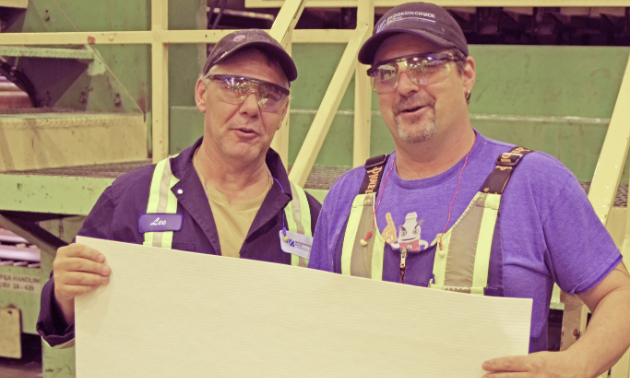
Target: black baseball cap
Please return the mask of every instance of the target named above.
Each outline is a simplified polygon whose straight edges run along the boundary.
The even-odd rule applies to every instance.
[[[203,76],[207,74],[211,67],[226,59],[233,54],[245,48],[256,47],[267,52],[276,59],[282,68],[288,80],[293,82],[297,77],[297,69],[291,57],[278,42],[263,30],[257,29],[247,29],[231,33],[222,38],[214,47],[208,57],[203,69]]]
[[[379,46],[388,38],[397,34],[404,33],[416,35],[440,46],[447,48],[455,48],[468,57],[468,47],[466,39],[459,25],[451,15],[445,9],[432,3],[412,2],[395,7],[383,15],[375,26],[373,34],[364,44],[360,50],[358,58],[360,63],[371,65]]]

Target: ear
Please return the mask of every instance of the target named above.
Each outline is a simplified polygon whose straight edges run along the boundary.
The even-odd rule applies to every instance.
[[[284,121],[284,119],[287,115],[290,103],[290,100],[285,106],[281,114],[281,120],[277,129],[278,130],[281,128]]]
[[[466,64],[464,68],[463,76],[464,92],[472,92],[476,79],[476,67],[475,62],[473,58],[469,56],[466,59]]]
[[[195,101],[197,106],[201,113],[205,113],[206,111],[206,102],[205,97],[207,89],[207,86],[202,79],[203,78],[199,78],[197,81],[195,89]]]

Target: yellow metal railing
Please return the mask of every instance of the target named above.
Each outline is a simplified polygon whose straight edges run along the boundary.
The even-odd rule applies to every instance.
[[[27,8],[28,4],[28,0],[0,0],[0,7],[5,7],[20,8],[24,9]]]
[[[595,7],[621,7],[628,6],[627,0],[431,0],[432,3],[445,7]],[[317,8],[359,7],[363,0],[307,0],[306,7]],[[283,0],[245,0],[245,6],[251,8],[262,8],[266,7],[275,8],[281,7],[286,2]],[[380,7],[391,7],[410,2],[411,0],[375,0],[375,6]]]
[[[311,170],[339,107],[342,98],[346,91],[353,72],[357,70],[356,58],[368,32],[368,27],[365,23],[358,25],[341,58],[340,62],[318,110],[301,148],[297,156],[289,176],[291,180],[299,185],[303,186]],[[354,105],[362,110],[364,105],[369,109],[371,103]],[[356,76],[360,80],[364,80],[367,76],[364,72]],[[366,152],[369,157],[369,143]],[[366,161],[364,157],[361,163]],[[367,113],[368,119],[371,114]],[[357,99],[362,98],[357,95]],[[364,117],[366,112],[362,112]],[[359,134],[359,130],[354,131]]]
[[[306,0],[295,0],[282,7],[269,33],[274,38],[281,43],[281,44],[289,54],[292,54],[292,37],[294,28],[302,13],[304,8],[304,4]],[[272,142],[272,148],[278,152],[284,165],[288,168],[289,136],[290,104],[289,109],[281,127],[276,133]]]

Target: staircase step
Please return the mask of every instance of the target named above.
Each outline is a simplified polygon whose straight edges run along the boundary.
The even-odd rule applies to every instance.
[[[27,9],[28,5],[28,0],[0,0],[0,7],[7,7],[12,8]]]
[[[148,155],[147,148],[147,128],[143,114],[82,113],[71,112],[67,113],[40,113],[0,114],[0,135],[4,136],[0,144],[0,171],[16,171],[106,163],[113,163],[146,159]]]
[[[0,46],[0,56],[9,57],[27,57],[46,58],[67,59],[94,60],[94,54],[92,50],[84,49],[55,48],[45,47],[8,46]]]

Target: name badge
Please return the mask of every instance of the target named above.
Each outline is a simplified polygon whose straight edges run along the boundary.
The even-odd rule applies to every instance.
[[[183,218],[183,214],[177,214],[153,213],[151,214],[141,214],[138,219],[138,229],[140,233],[153,232],[178,231],[182,230]]]
[[[294,233],[286,230],[286,237],[288,237],[288,241],[285,242],[284,238],[285,236],[283,230],[280,230],[279,233],[280,242],[282,251],[287,253],[294,254],[305,259],[309,259],[313,241],[313,238],[305,235]]]

